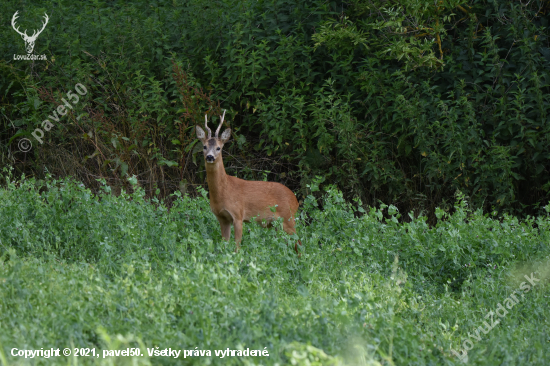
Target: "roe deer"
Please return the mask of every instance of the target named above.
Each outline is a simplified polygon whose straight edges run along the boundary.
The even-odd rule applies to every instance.
[[[225,110],[213,138],[211,131],[207,125],[207,115],[205,115],[205,127],[208,133],[208,137],[202,128],[196,125],[196,137],[202,142],[205,161],[210,198],[210,207],[220,224],[222,237],[226,240],[230,240],[231,230],[231,224],[234,224],[236,251],[239,250],[242,237],[243,222],[249,222],[253,218],[260,222],[266,219],[267,227],[271,227],[274,220],[278,217],[283,217],[283,230],[289,234],[295,234],[295,217],[299,204],[293,192],[281,183],[260,181],[247,181],[226,174],[222,156],[222,148],[229,139],[232,131],[227,129],[218,137],[219,132],[224,120]],[[298,251],[298,244],[303,245],[299,239],[295,246],[295,251],[300,255]],[[271,211],[275,206],[275,212]]]

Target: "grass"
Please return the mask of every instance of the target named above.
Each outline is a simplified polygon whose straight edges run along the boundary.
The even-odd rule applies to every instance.
[[[546,365],[550,360],[549,292],[550,220],[548,216],[519,221],[510,215],[498,218],[469,210],[466,199],[458,194],[453,215],[438,209],[439,224],[429,227],[424,216],[401,224],[395,207],[366,211],[343,200],[340,192],[331,186],[321,195],[314,183],[300,213],[297,228],[304,247],[301,259],[293,253],[292,239],[282,232],[247,224],[241,252],[234,254],[234,243],[222,241],[217,221],[210,211],[207,198],[179,197],[169,211],[162,202],[145,200],[142,188],[115,197],[105,184],[101,195],[94,195],[76,181],[24,179],[12,181],[5,175],[7,183],[0,193],[0,363],[6,365],[76,364],[235,364],[258,365],[458,365],[464,344],[474,346],[467,353],[469,365],[521,364]],[[538,280],[503,317],[495,316],[500,322],[486,334],[477,332],[489,311],[494,311],[532,275]],[[12,349],[30,350],[71,348],[71,356],[26,358],[11,356]],[[103,356],[103,350],[124,350],[137,347],[144,356]],[[74,357],[74,348],[93,349],[99,357]],[[248,356],[215,355],[215,350],[248,350]],[[148,352],[166,350],[183,350],[177,358]],[[269,356],[250,356],[250,350],[268,351]]]

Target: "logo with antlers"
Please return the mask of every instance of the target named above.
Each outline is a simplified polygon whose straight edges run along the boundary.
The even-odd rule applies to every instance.
[[[25,47],[28,54],[32,54],[35,44],[37,38],[45,28],[48,22],[49,18],[45,12],[44,18],[45,20],[42,27],[39,31],[35,30],[31,37],[26,34],[27,29],[23,32],[19,31],[19,27],[16,27],[16,20],[18,16],[18,11],[13,15],[11,24],[14,30],[21,35],[25,43]]]

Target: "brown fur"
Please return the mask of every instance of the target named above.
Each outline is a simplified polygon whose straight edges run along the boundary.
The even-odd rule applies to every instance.
[[[242,239],[243,222],[249,222],[253,219],[260,223],[265,222],[267,227],[271,227],[274,220],[279,217],[283,217],[283,230],[289,234],[295,234],[295,217],[299,204],[293,192],[285,186],[277,182],[249,181],[243,180],[226,174],[221,153],[224,143],[229,139],[230,130],[223,131],[222,138],[206,136],[201,128],[197,125],[197,137],[203,142],[208,185],[210,193],[210,207],[220,224],[222,237],[226,240],[230,240],[231,228],[232,223],[235,229],[235,241],[237,245],[236,252],[240,247],[240,243]],[[295,246],[295,251],[300,255],[298,251],[298,243],[302,245],[299,239]],[[277,205],[274,213],[269,208]],[[210,163],[206,156],[214,157]]]

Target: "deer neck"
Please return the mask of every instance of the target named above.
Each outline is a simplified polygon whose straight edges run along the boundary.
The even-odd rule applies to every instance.
[[[219,156],[215,163],[212,164],[206,163],[207,181],[210,194],[210,202],[220,202],[223,197],[227,182],[227,174],[226,174],[223,161],[222,156]]]

